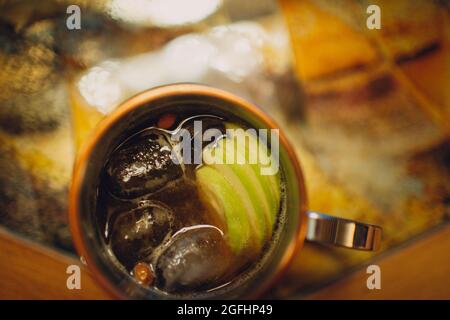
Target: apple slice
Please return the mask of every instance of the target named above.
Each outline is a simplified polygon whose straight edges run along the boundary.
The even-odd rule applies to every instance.
[[[259,180],[264,193],[264,199],[269,202],[270,208],[270,214],[268,218],[271,229],[275,221],[276,216],[279,210],[280,202],[280,173],[278,172],[272,175],[262,175],[262,167],[275,160],[269,153],[266,143],[261,141],[252,133],[245,131],[234,124],[229,124],[225,125],[227,129],[233,129],[228,132],[231,138],[235,139],[235,150],[240,153],[245,152],[243,156],[245,159],[245,164],[251,166],[256,176]],[[245,151],[237,147],[237,144],[243,141],[248,141]],[[257,164],[250,163],[250,154],[257,155]]]
[[[267,176],[261,174],[261,167],[264,162],[250,163],[250,152],[255,152],[268,161],[270,156],[266,147],[260,145],[258,138],[236,126],[227,124],[227,129],[241,129],[237,130],[227,131],[227,137],[217,142],[213,148],[204,148],[203,153],[204,164],[196,171],[196,178],[204,198],[214,209],[223,220],[228,229],[227,236],[230,246],[236,254],[245,248],[242,246],[252,244],[257,251],[264,245],[265,241],[271,237],[275,220],[280,206],[280,189],[279,174]],[[243,148],[239,148],[238,143],[247,143]],[[241,157],[241,162],[237,163],[237,157]],[[241,227],[235,227],[238,220]],[[246,228],[250,228],[248,234]]]
[[[226,225],[226,238],[231,249],[236,253],[240,253],[248,246],[256,242],[252,237],[250,222],[247,215],[246,208],[241,198],[237,192],[229,183],[219,171],[212,167],[208,166],[203,166],[196,171],[196,176],[200,189],[200,193],[205,199],[211,205],[224,221]]]

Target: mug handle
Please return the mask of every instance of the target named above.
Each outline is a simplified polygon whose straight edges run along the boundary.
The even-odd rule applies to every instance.
[[[378,226],[336,217],[321,213],[311,211],[307,211],[307,229],[306,240],[319,243],[354,249],[370,251],[374,251],[378,250],[381,242],[382,228]]]

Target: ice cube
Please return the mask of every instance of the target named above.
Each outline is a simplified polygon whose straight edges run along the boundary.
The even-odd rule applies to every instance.
[[[171,236],[174,222],[174,218],[172,210],[162,203],[151,201],[143,201],[139,207],[130,211],[121,212],[116,216],[111,219],[110,240],[111,248],[117,259],[128,269],[133,268],[138,261],[149,260],[154,249]]]
[[[117,150],[113,153],[106,167],[106,177],[108,187],[111,193],[120,198],[135,198],[158,190],[165,186],[167,183],[176,179],[182,175],[182,170],[180,165],[176,164],[171,157],[171,145],[168,140],[163,131],[156,129],[147,130],[138,136],[132,138]]]
[[[178,142],[182,142],[175,147],[180,149],[179,154],[179,158],[182,158],[184,163],[193,164],[197,165],[201,164],[201,157],[202,151],[207,145],[216,143],[221,138],[225,132],[225,129],[223,119],[217,116],[207,115],[199,115],[188,118],[181,123],[173,133],[172,140]]]
[[[191,228],[186,231],[177,233],[174,238],[162,252],[157,261],[156,266],[156,286],[161,289],[171,293],[182,292],[207,287],[213,287],[217,282],[227,271],[231,262],[230,252],[223,237],[222,232],[214,226],[204,226]]]

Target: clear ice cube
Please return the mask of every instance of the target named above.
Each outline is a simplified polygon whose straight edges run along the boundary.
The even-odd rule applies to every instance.
[[[118,197],[127,199],[137,197],[154,192],[164,187],[167,183],[176,179],[182,175],[182,168],[172,160],[171,153],[172,147],[164,133],[157,129],[151,129],[131,139],[113,153],[106,167],[106,176],[108,188],[112,194]]]
[[[140,207],[132,210],[120,213],[111,219],[110,238],[110,242],[111,248],[118,260],[128,269],[132,268],[138,261],[148,261],[154,249],[171,236],[173,230],[174,218],[172,210],[162,203],[150,201],[142,201]]]
[[[159,288],[168,292],[180,292],[198,288],[207,285],[209,286],[217,282],[226,272],[230,263],[230,252],[220,230],[212,226],[195,227],[183,232],[178,233],[162,252],[159,257],[156,264],[156,284]]]

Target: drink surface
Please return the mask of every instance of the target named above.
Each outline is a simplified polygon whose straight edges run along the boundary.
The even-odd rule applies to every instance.
[[[224,287],[251,272],[266,253],[267,249],[274,240],[284,201],[282,170],[272,164],[279,159],[275,152],[275,140],[261,130],[256,130],[233,116],[209,114],[196,114],[195,109],[186,111],[161,114],[150,120],[147,128],[128,137],[113,151],[104,167],[98,192],[97,215],[99,230],[115,264],[143,287],[177,295],[186,295],[200,293]],[[270,166],[278,169],[267,174],[264,170]]]

